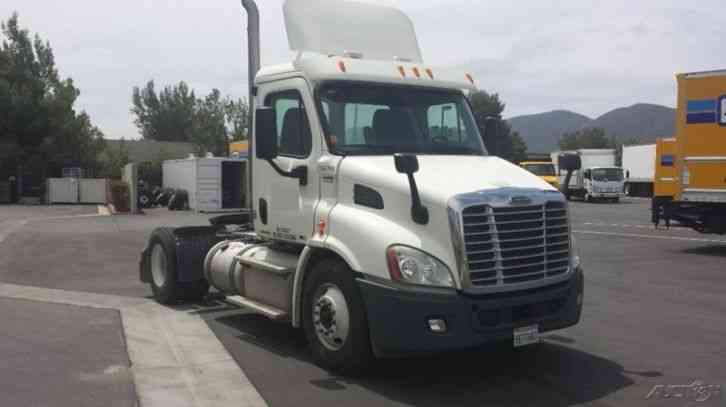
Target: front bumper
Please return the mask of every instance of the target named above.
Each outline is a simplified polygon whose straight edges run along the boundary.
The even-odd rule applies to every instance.
[[[582,304],[576,300],[583,291],[584,279],[582,271],[578,268],[569,280],[534,289],[505,293],[472,296],[454,291],[412,290],[393,287],[361,278],[357,280],[365,303],[373,348],[377,356],[392,356],[415,353],[426,353],[474,347],[488,343],[512,339],[514,328],[537,324],[541,333],[574,325],[580,321]],[[444,318],[449,330],[444,334],[431,333],[427,322],[431,318]]]

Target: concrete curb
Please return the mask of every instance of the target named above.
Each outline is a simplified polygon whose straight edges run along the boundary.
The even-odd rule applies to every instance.
[[[198,310],[168,308],[150,300],[127,297],[0,283],[0,297],[86,307],[118,310],[120,313],[135,387],[140,405],[145,407],[170,406],[181,407],[256,406],[266,406],[265,402],[232,357],[198,314]]]

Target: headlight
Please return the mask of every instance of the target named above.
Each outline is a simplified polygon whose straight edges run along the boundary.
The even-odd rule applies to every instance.
[[[454,287],[454,282],[450,271],[448,267],[436,258],[422,251],[405,246],[391,246],[387,251],[387,257],[390,276],[395,281],[421,285],[445,287]]]
[[[581,263],[581,261],[576,245],[574,235],[570,234],[570,244],[571,248],[570,255],[570,260],[571,270],[573,271],[580,267]]]

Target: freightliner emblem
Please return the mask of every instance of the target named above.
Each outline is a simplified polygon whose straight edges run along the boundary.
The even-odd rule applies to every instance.
[[[530,198],[525,196],[514,196],[510,198],[510,205],[528,205],[532,202]]]

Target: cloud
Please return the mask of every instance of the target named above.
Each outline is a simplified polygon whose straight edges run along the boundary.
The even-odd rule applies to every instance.
[[[724,67],[722,44],[726,34],[720,0],[703,0],[696,4],[672,0],[613,0],[606,2],[521,0],[515,3],[459,0],[367,0],[399,7],[412,16],[426,62],[438,66],[457,66],[471,71],[484,89],[500,93],[508,106],[508,116],[565,108],[594,117],[617,106],[646,102],[674,105],[675,96],[674,73]],[[111,138],[139,136],[129,113],[131,88],[152,79],[163,85],[185,80],[201,94],[215,87],[235,97],[246,96],[246,49],[244,12],[237,1],[205,2],[194,0],[127,0],[123,2],[22,0],[4,0],[0,5],[0,20],[18,10],[22,24],[51,42],[62,74],[73,77],[82,94],[78,103]],[[282,18],[282,0],[258,1],[262,19],[262,64],[289,62],[292,54],[288,51]]]

